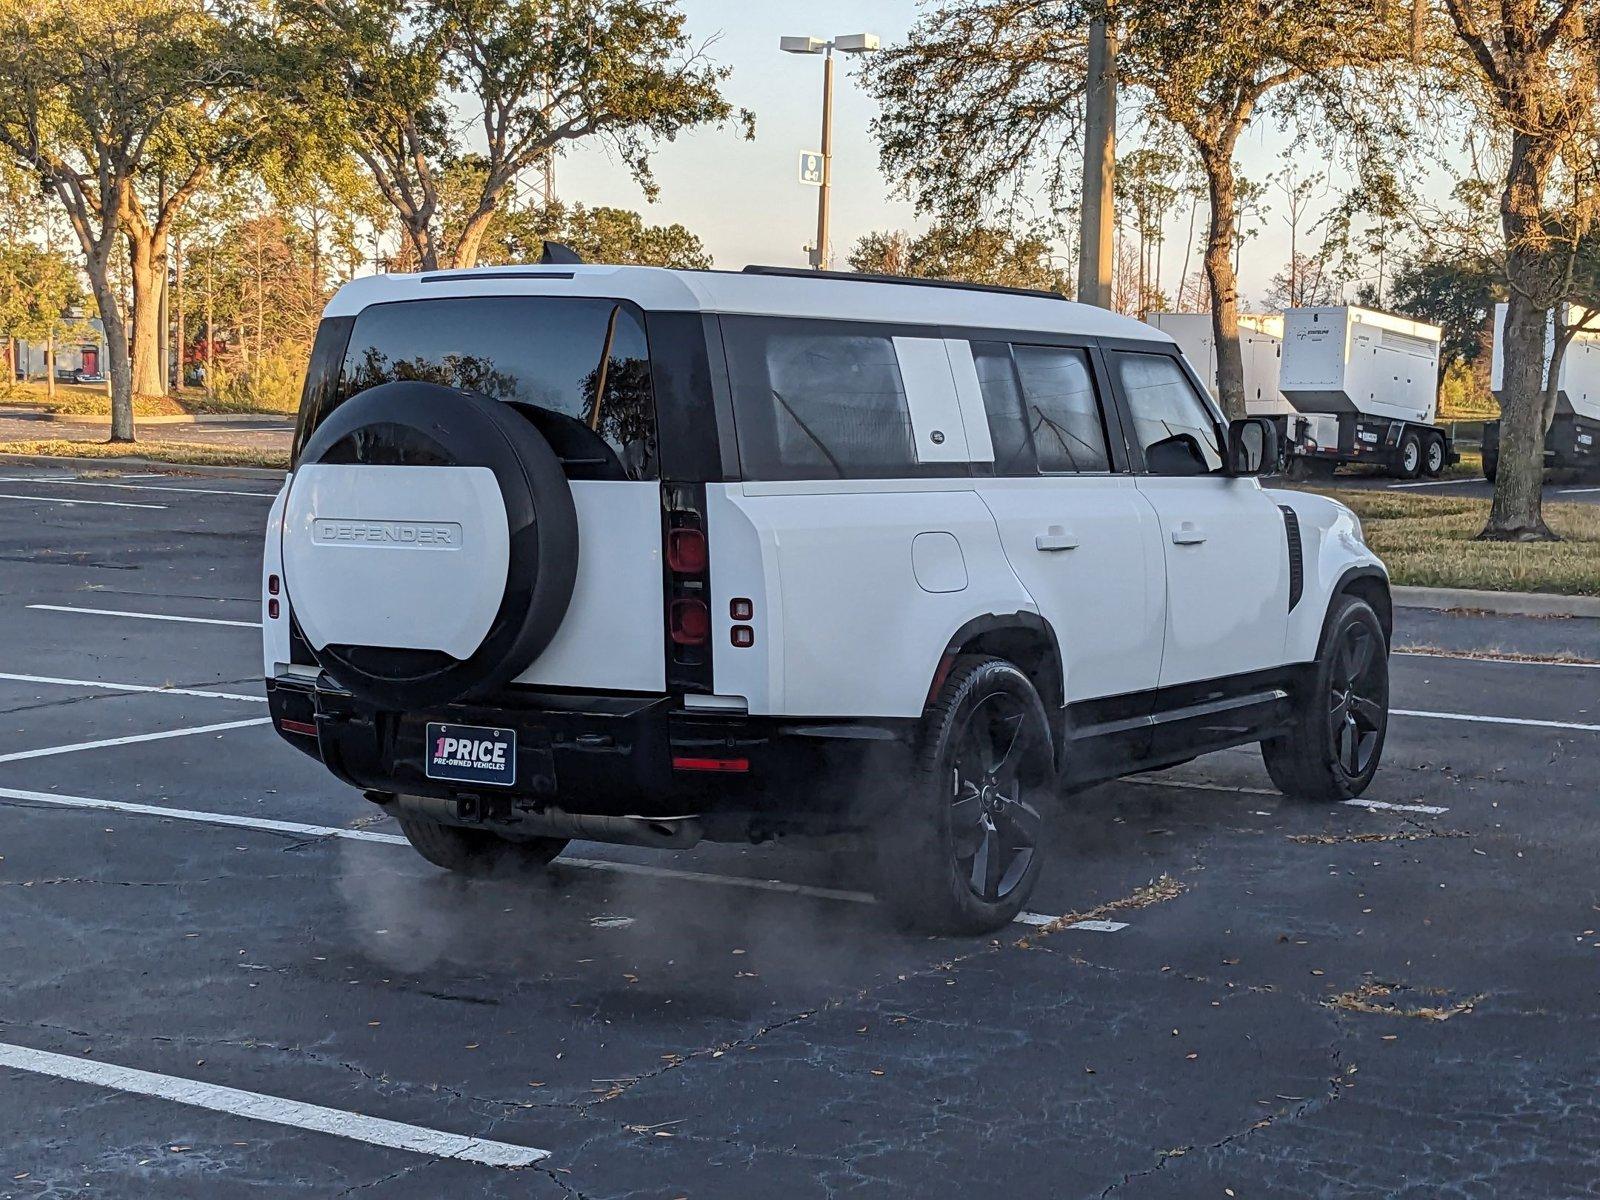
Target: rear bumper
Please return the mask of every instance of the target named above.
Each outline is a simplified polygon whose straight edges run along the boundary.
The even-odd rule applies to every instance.
[[[556,806],[568,812],[647,817],[714,816],[765,818],[775,827],[816,817],[833,828],[868,816],[883,789],[868,783],[902,768],[915,721],[820,722],[689,711],[671,696],[579,694],[511,688],[482,701],[457,703],[424,713],[377,710],[338,688],[325,675],[316,681],[283,677],[266,681],[273,724],[287,741],[322,761],[341,781],[370,792],[434,797],[454,802],[462,822],[514,820],[518,814]],[[428,779],[424,767],[425,726],[429,721],[515,730],[519,778],[508,788]]]

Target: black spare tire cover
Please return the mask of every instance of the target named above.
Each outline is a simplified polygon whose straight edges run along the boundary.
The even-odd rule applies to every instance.
[[[493,622],[476,651],[463,661],[441,651],[333,644],[311,650],[320,665],[351,693],[387,709],[413,709],[434,706],[488,692],[524,672],[557,634],[573,594],[579,551],[577,520],[571,491],[559,460],[537,428],[511,405],[476,393],[420,381],[396,381],[375,386],[344,401],[319,425],[305,444],[296,469],[310,464],[488,468],[493,473],[506,509],[509,550],[505,590]]]

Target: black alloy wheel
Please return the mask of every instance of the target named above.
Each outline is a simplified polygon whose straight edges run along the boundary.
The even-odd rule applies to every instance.
[[[1012,893],[1027,874],[1037,849],[1043,821],[1038,810],[1024,795],[1020,767],[1037,754],[1036,731],[1030,729],[1022,701],[1004,690],[987,693],[967,715],[957,744],[951,769],[952,794],[950,819],[956,868],[974,895],[986,903],[999,903]]]
[[[978,934],[1001,928],[1016,918],[1033,890],[1044,856],[1044,806],[1055,777],[1051,732],[1043,704],[1028,675],[1011,662],[990,656],[958,656],[925,710],[913,754],[910,776],[899,803],[879,815],[872,838],[879,896],[903,928],[939,934]]]
[[[1348,779],[1355,780],[1365,775],[1379,747],[1387,719],[1387,672],[1381,669],[1385,650],[1369,628],[1360,622],[1350,622],[1339,632],[1329,682],[1329,735],[1334,747],[1337,765]]]

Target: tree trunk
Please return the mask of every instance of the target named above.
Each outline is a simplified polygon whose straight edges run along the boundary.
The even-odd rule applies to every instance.
[[[160,281],[166,267],[164,246],[158,254],[153,238],[128,236],[129,262],[132,285],[132,327],[131,365],[133,394],[145,396],[164,396],[166,392],[160,354],[159,320]]]
[[[1501,399],[1500,448],[1493,503],[1481,539],[1508,541],[1555,540],[1542,516],[1542,491],[1544,468],[1544,400],[1545,328],[1556,282],[1540,225],[1550,154],[1526,133],[1513,133],[1511,155],[1501,202],[1502,223],[1507,246],[1508,307],[1503,335],[1503,378]]]
[[[480,208],[472,214],[463,228],[452,259],[452,267],[456,269],[470,269],[476,265],[482,241],[497,210],[492,204],[486,209]]]
[[[110,442],[134,442],[133,405],[133,381],[127,333],[117,292],[110,279],[108,262],[91,259],[86,264],[102,320],[108,366],[107,373],[111,398]]]
[[[1236,186],[1230,152],[1221,151],[1216,154],[1203,156],[1211,204],[1204,265],[1211,292],[1214,342],[1216,351],[1218,395],[1225,415],[1229,420],[1245,417],[1245,395],[1242,355],[1238,332],[1238,288],[1232,253],[1236,220]]]

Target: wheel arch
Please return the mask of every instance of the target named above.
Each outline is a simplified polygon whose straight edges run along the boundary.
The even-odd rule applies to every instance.
[[[1367,602],[1373,609],[1383,630],[1386,643],[1392,645],[1393,625],[1393,602],[1388,578],[1380,569],[1370,566],[1351,567],[1341,575],[1330,595],[1323,621],[1322,634],[1324,638],[1335,604],[1341,596],[1352,596]]]
[[[1006,614],[987,613],[967,621],[950,638],[931,681],[928,696],[929,700],[937,693],[957,656],[964,654],[988,654],[1010,661],[1025,673],[1039,695],[1049,718],[1053,757],[1059,762],[1063,742],[1065,691],[1064,663],[1058,637],[1050,623],[1037,613],[1022,610]]]

